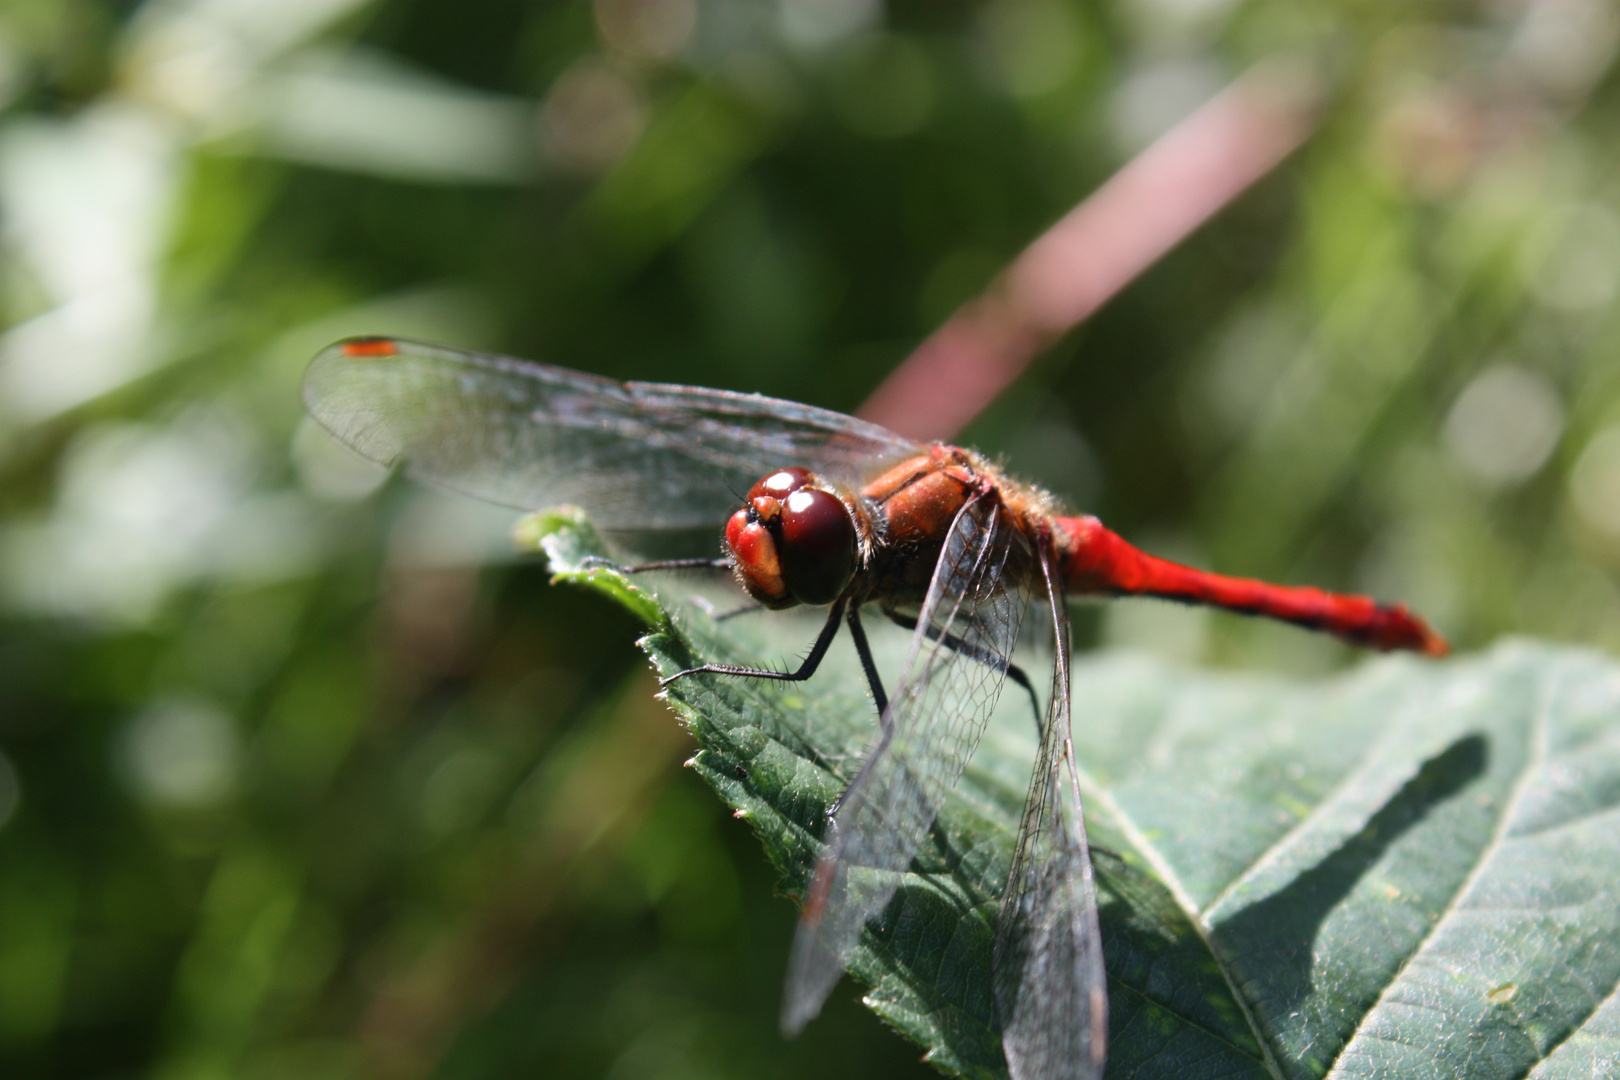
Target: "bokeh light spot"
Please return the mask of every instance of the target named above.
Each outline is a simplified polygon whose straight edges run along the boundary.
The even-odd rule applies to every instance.
[[[559,164],[585,172],[602,171],[616,162],[634,146],[643,129],[646,117],[639,92],[624,76],[599,59],[586,59],[569,68],[556,80],[543,106],[541,122],[545,142]]]
[[[615,51],[637,59],[668,60],[678,56],[690,40],[697,21],[697,6],[694,0],[595,0],[594,7],[597,25],[603,41]]]
[[[1003,0],[985,9],[982,28],[983,39],[997,77],[1009,92],[1020,98],[1036,98],[1055,91],[1073,79],[1083,66],[1087,40],[1082,26],[1071,8],[1054,0]]]
[[[233,719],[216,706],[200,698],[187,696],[156,700],[132,719],[123,738],[123,762],[127,775],[140,796],[154,803],[181,808],[205,807],[223,800],[234,789],[239,755],[239,740]]]
[[[781,35],[789,43],[803,48],[812,49],[823,47],[846,38],[876,22],[881,12],[878,0],[777,0]]]
[[[1540,228],[1534,232],[1524,251],[1523,268],[1527,286],[1539,300],[1551,307],[1571,311],[1590,310],[1610,303],[1620,291],[1620,216],[1600,203],[1586,202],[1563,207],[1548,214]]]
[[[1570,478],[1570,494],[1574,507],[1587,524],[1612,538],[1620,539],[1620,423],[1603,429],[1589,442],[1577,461]]]
[[[498,763],[489,749],[471,745],[451,753],[432,771],[424,785],[421,798],[422,824],[432,838],[440,839],[471,826],[488,807],[499,772]]]
[[[1112,125],[1116,139],[1123,148],[1133,152],[1148,145],[1217,93],[1226,80],[1211,63],[1178,58],[1144,65],[1126,76],[1116,90],[1111,109]]]
[[[1558,394],[1543,376],[1520,367],[1505,364],[1491,367],[1473,379],[1456,400],[1445,422],[1445,441],[1450,452],[1469,474],[1490,486],[1501,486],[1524,481],[1541,469],[1557,445],[1563,429],[1564,413]]]

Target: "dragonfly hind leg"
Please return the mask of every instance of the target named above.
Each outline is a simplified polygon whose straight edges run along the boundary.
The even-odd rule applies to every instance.
[[[931,627],[927,633],[930,640],[939,640],[946,648],[991,667],[1000,666],[1001,659],[948,633],[941,638],[936,628]],[[1008,662],[1006,668],[1007,677],[1027,692],[1032,708],[1037,736],[1042,735],[1044,724],[1043,715],[1035,688],[1027,673],[1019,665]],[[909,631],[916,631],[917,620],[890,611],[886,613],[892,622]]]
[[[880,749],[889,739],[892,719],[888,711],[888,703],[856,608],[852,607],[848,613],[852,636],[876,704],[880,720]],[[982,649],[964,642],[956,636],[948,633],[941,638],[937,630],[931,628],[928,634],[929,640],[941,640],[946,647],[961,655],[992,667],[999,666],[1000,661]],[[1006,669],[1008,677],[1023,688],[1029,696],[1038,738],[1043,730],[1043,719],[1035,689],[1026,672],[1016,664],[1008,663]],[[862,782],[877,756],[875,752],[828,811],[829,828],[836,828],[836,818],[845,798]],[[914,633],[917,621],[890,611],[884,613],[898,625]]]

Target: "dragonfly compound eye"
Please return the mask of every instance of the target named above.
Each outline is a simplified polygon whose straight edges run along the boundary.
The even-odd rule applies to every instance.
[[[811,605],[827,604],[837,599],[852,578],[855,568],[855,528],[848,509],[838,497],[820,488],[802,487],[780,501],[780,530],[775,530],[781,577],[788,590],[799,602]]]
[[[747,494],[749,502],[761,496],[767,496],[780,501],[785,499],[794,492],[813,483],[813,476],[808,470],[798,467],[785,467],[768,475],[756,483]]]

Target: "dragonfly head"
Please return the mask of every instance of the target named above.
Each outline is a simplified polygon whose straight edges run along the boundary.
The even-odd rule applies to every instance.
[[[729,519],[724,537],[745,590],[763,605],[777,610],[798,604],[821,605],[830,603],[840,596],[856,572],[856,529],[848,508],[837,495],[818,485],[815,476],[802,468],[790,467],[769,474],[751,487],[743,507]]]

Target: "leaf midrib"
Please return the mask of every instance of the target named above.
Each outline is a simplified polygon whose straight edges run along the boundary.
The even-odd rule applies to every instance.
[[[1390,979],[1344,1040],[1324,1075],[1331,1076],[1342,1056],[1364,1032],[1367,1021],[1382,1004],[1412,961],[1421,954],[1485,871],[1494,853],[1500,848],[1531,781],[1547,759],[1547,724],[1564,675],[1559,674],[1543,685],[1527,736],[1527,753],[1490,838],[1482,845],[1468,874]],[[1271,1043],[1212,936],[1203,916],[1166,857],[1109,791],[1082,767],[1079,774],[1088,798],[1105,808],[1125,836],[1145,858],[1212,957],[1261,1050],[1264,1065],[1275,1080],[1286,1080]],[[1312,812],[1288,830],[1229,884],[1206,910],[1211,910],[1240,882],[1250,879],[1259,863],[1283,846],[1340,793],[1353,777],[1361,775],[1368,761],[1376,757],[1377,748],[1372,748],[1333,791],[1317,803]],[[1558,1046],[1584,1027],[1585,1020],[1572,1026]],[[1619,984],[1594,1006],[1593,1013],[1620,988]],[[1556,1046],[1541,1055],[1544,1061]]]
[[[1076,761],[1076,770],[1087,799],[1094,800],[1104,807],[1135,849],[1142,854],[1213,959],[1261,1052],[1261,1060],[1267,1071],[1276,1080],[1286,1080],[1271,1046],[1245,998],[1240,992],[1224,958],[1218,950],[1195,904],[1164,856],[1106,789]],[[1191,1018],[1183,1016],[1184,1022],[1198,1026]]]
[[[1216,911],[1237,890],[1252,880],[1314,823],[1322,819],[1330,809],[1337,808],[1339,800],[1370,776],[1377,776],[1377,766],[1384,752],[1400,735],[1392,725],[1379,739],[1370,744],[1337,784],[1317,801],[1310,811],[1291,825],[1229,881],[1201,911]]]
[[[1547,744],[1547,726],[1556,692],[1563,680],[1563,673],[1558,673],[1543,684],[1527,735],[1527,752],[1512,789],[1489,839],[1479,850],[1470,871],[1441,910],[1432,919],[1431,924],[1381,990],[1377,999],[1356,1023],[1330,1062],[1324,1076],[1332,1076],[1344,1054],[1362,1035],[1369,1019],[1378,1011],[1411,963],[1425,950],[1485,871],[1500,848],[1530,783],[1546,760]],[[1571,1027],[1571,1033],[1583,1027],[1584,1021]]]

